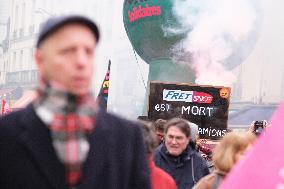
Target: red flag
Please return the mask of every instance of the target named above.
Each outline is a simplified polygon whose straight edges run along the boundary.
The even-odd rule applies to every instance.
[[[7,103],[5,99],[2,99],[2,103],[1,114],[3,114],[1,115],[6,114],[10,112],[10,108],[8,103]]]

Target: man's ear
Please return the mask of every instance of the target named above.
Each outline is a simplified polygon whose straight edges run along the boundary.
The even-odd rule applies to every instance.
[[[35,53],[34,57],[35,55],[35,60],[40,76],[43,76],[44,72],[44,63],[43,54],[41,50],[40,49],[36,49]]]

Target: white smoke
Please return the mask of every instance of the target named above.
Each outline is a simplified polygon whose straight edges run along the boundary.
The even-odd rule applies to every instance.
[[[238,45],[242,43],[248,36],[251,32],[257,16],[255,8],[252,5],[251,0],[173,0],[174,5],[173,8],[174,14],[181,26],[179,29],[175,28],[164,28],[165,33],[168,35],[172,35],[175,33],[182,33],[182,31],[188,31],[187,36],[182,42],[175,46],[173,50],[177,55],[180,50],[190,53],[190,66],[196,73],[196,83],[201,84],[205,84],[231,86],[236,79],[233,73],[227,70],[225,66],[227,60],[232,54]]]

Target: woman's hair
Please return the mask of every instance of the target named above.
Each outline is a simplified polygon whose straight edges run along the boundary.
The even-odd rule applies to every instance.
[[[191,135],[191,130],[187,120],[180,118],[174,118],[170,119],[166,124],[165,127],[165,133],[167,133],[169,128],[174,126],[178,128],[179,128],[179,130],[183,133],[184,133],[187,138]]]
[[[158,144],[158,140],[154,130],[154,127],[152,122],[143,121],[139,121],[140,124],[142,124],[142,132],[145,146],[147,154],[152,154],[155,149],[156,148]]]
[[[231,132],[226,135],[222,138],[220,142],[215,148],[213,152],[213,162],[216,169],[228,173],[236,162],[237,161],[236,156],[239,152],[243,152],[250,145],[254,142],[255,138],[254,134],[248,133],[237,133]]]

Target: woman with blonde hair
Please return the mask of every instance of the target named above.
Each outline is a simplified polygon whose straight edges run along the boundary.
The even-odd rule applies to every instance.
[[[213,163],[215,167],[215,170],[210,174],[202,178],[193,188],[194,189],[217,189],[220,184],[223,180],[227,174],[232,168],[235,164],[242,156],[250,145],[254,143],[255,137],[253,134],[249,133],[235,133],[231,132],[233,133],[229,133],[220,140],[220,142],[215,148],[213,152]]]

